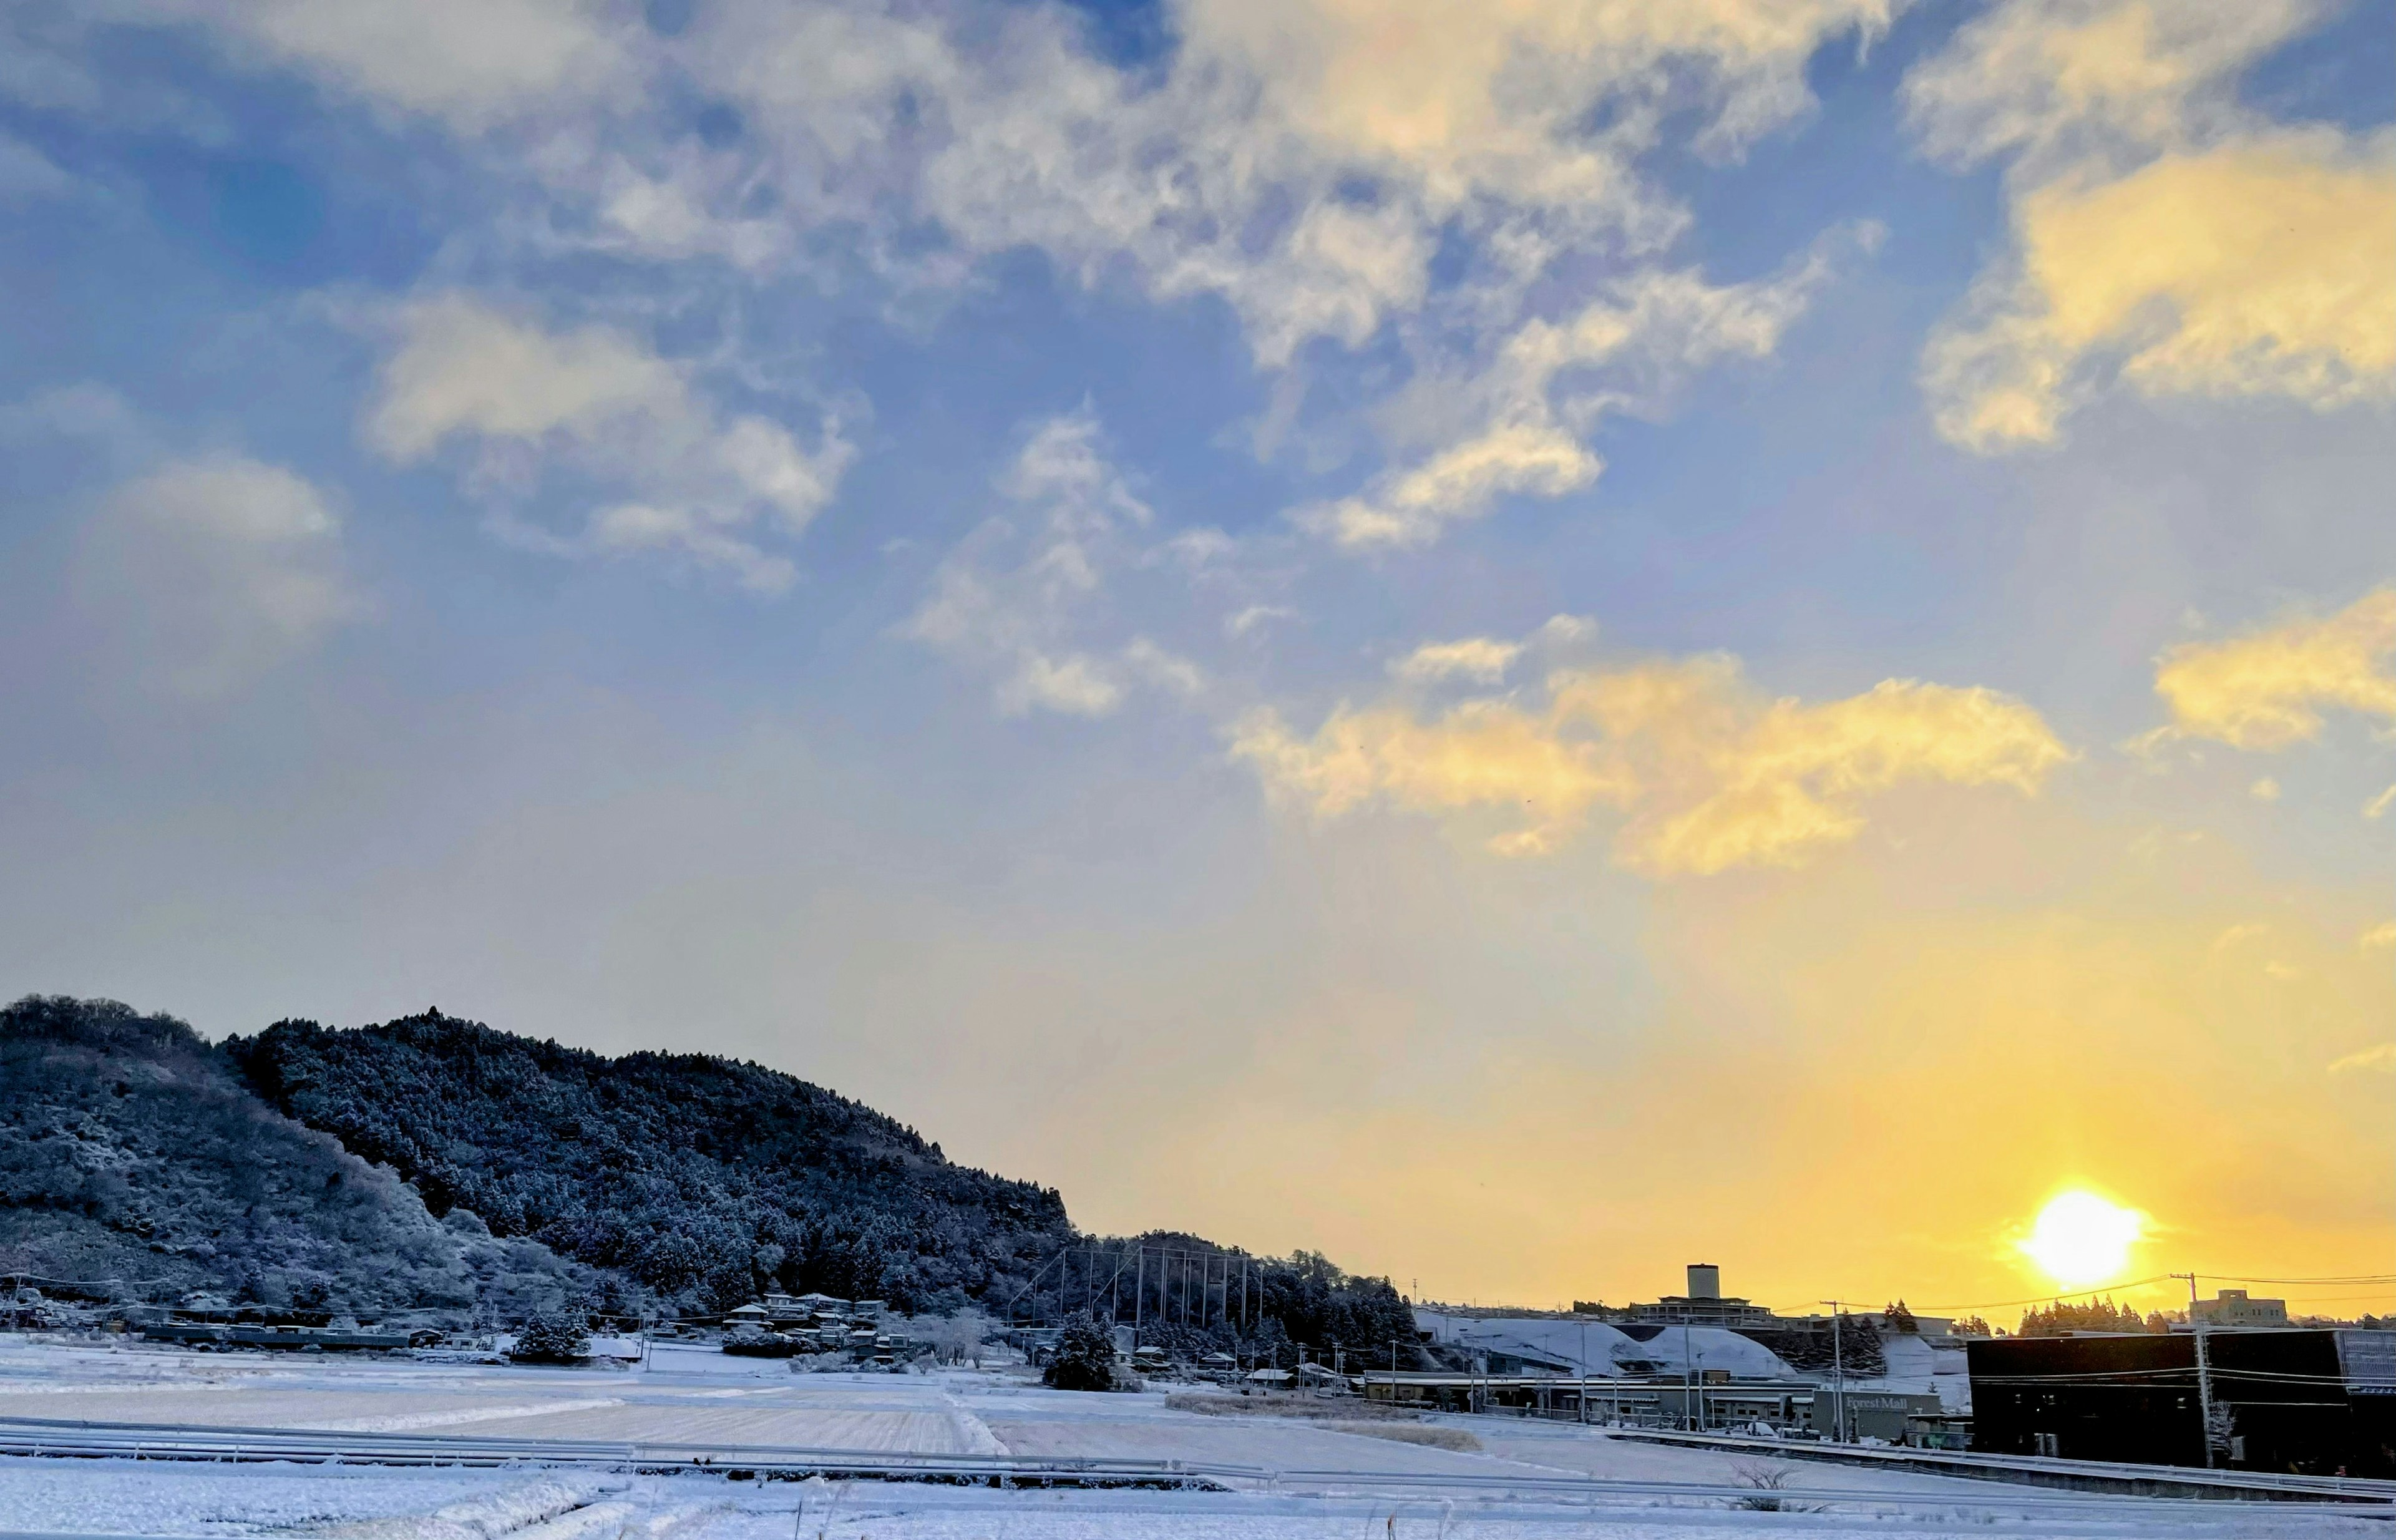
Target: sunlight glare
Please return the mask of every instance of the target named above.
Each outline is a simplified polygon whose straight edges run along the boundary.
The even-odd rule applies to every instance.
[[[2057,1283],[2071,1288],[2088,1287],[2115,1280],[2127,1269],[2131,1247],[2142,1238],[2146,1215],[2085,1191],[2070,1191],[2053,1198],[2038,1214],[2029,1235],[2017,1242],[2018,1249]]]

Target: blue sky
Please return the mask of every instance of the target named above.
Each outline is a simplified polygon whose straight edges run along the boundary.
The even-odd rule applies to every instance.
[[[1057,1184],[1085,1225],[1172,1225],[1526,1302],[1661,1288],[1684,1252],[1720,1254],[1758,1291],[2019,1293],[2015,1231],[2052,1189],[2087,1186],[2149,1215],[2148,1261],[2372,1272],[2389,1249],[2396,595],[2389,406],[2396,383],[2396,28],[2383,6],[2055,0],[1466,6],[1221,0],[1080,8],[992,4],[26,0],[0,19],[0,675],[16,729],[0,741],[0,967],[13,989],[113,995],[227,1032],[296,1014],[350,1025],[430,1005],[596,1047],[684,1046],[752,1055],[870,1099],[978,1162]],[[1759,1169],[1825,1195],[1793,1215]]]

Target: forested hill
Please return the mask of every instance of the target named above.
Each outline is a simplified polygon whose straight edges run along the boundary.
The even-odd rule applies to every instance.
[[[463,1215],[440,1222],[399,1179],[347,1152],[337,1139],[280,1116],[248,1090],[222,1055],[182,1022],[111,1002],[33,997],[0,1010],[0,1272],[33,1273],[42,1284],[117,1282],[134,1297],[171,1297],[197,1289],[278,1309],[521,1313],[590,1294],[590,1273],[529,1241],[495,1239]]]
[[[955,1165],[907,1126],[846,1098],[761,1066],[692,1055],[599,1055],[433,1013],[352,1030],[293,1020],[213,1046],[180,1021],[103,1001],[30,997],[0,1010],[0,1272],[124,1284],[132,1296],[161,1299],[201,1288],[272,1310],[398,1312],[505,1320],[566,1306],[715,1313],[773,1289],[886,1300],[908,1313],[1015,1305],[1042,1319],[1092,1306],[1098,1294],[1068,1253],[1120,1255],[1133,1243],[1077,1235],[1057,1191]],[[1152,1231],[1137,1241],[1160,1266],[1145,1289],[1108,1288],[1125,1321],[1145,1319],[1147,1338],[1197,1353],[1231,1347],[1234,1318],[1250,1347],[1283,1339],[1380,1351],[1412,1333],[1411,1311],[1386,1280],[1349,1277],[1320,1255],[1240,1258],[1242,1308],[1232,1313],[1222,1275],[1165,1271],[1164,1257],[1225,1255],[1196,1236]]]
[[[470,1209],[499,1237],[526,1236],[614,1278],[619,1291],[688,1308],[728,1308],[767,1287],[887,1299],[901,1309],[949,1308],[973,1298],[998,1303],[1072,1235],[1058,1192],[953,1164],[910,1129],[853,1101],[773,1069],[703,1055],[643,1053],[616,1058],[509,1034],[434,1013],[344,1031],[295,1020],[224,1042],[223,1054],[272,1107],[406,1178],[435,1216]]]

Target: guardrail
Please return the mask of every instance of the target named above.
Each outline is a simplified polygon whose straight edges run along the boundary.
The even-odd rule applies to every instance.
[[[1883,1448],[1807,1440],[1786,1440],[1667,1430],[1607,1428],[1608,1435],[1636,1441],[1981,1480],[1998,1480],[2118,1491],[2139,1496],[2145,1491],[2217,1491],[2224,1497],[2339,1500],[2396,1506],[2396,1480],[2096,1461],[1904,1447]]]
[[[1639,1480],[1540,1474],[1275,1468],[1218,1462],[1091,1457],[977,1456],[760,1445],[637,1442],[397,1433],[335,1433],[300,1429],[0,1417],[0,1454],[178,1461],[332,1463],[467,1467],[570,1467],[658,1473],[699,1471],[767,1479],[837,1478],[1017,1487],[1173,1488],[1322,1496],[1443,1494],[1488,1499],[1530,1497],[1572,1507],[1696,1504],[1707,1507],[1859,1507],[1896,1513],[2063,1515],[2224,1517],[2225,1501],[2039,1493],[1930,1494],[1814,1487],[1772,1489],[1748,1484]],[[2343,1520],[2359,1516],[2396,1520],[2396,1502],[2324,1498],[2278,1510],[2274,1518]]]
[[[347,1432],[205,1425],[103,1423],[79,1420],[0,1417],[0,1454],[228,1462],[353,1463],[480,1467],[530,1464],[659,1470],[703,1469],[800,1476],[813,1474],[1037,1485],[1144,1486],[1214,1485],[1182,1462],[1098,1457],[1028,1458],[776,1446]]]

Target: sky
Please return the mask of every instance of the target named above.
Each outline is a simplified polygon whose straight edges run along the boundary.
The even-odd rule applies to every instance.
[[[748,1056],[865,1099],[973,1163],[1057,1187],[1087,1228],[1183,1228],[1257,1251],[1318,1250],[1428,1297],[1536,1305],[1655,1297],[1700,1259],[1760,1301],[2002,1305],[2057,1288],[2021,1244],[2049,1198],[2083,1190],[2141,1216],[2115,1276],[2323,1279],[2396,1270],[2396,12],[2329,0],[12,0],[0,30],[0,989],[114,997],[223,1035],[293,1016],[353,1026],[431,1008],[594,1049]],[[2330,1314],[2396,1307],[2385,1284],[2256,1287]]]

